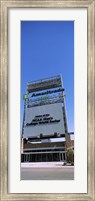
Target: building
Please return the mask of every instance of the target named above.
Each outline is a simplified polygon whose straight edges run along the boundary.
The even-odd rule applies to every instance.
[[[72,146],[72,142],[70,138],[70,133],[68,133],[67,117],[66,113],[65,96],[65,92],[62,81],[61,75],[57,75],[59,76],[56,76],[31,82],[27,83],[27,86],[26,93],[24,96],[24,115],[23,119],[22,136],[22,143],[22,148],[21,161],[23,162],[27,162],[58,161],[66,161],[66,157],[67,149],[68,149]],[[60,142],[59,139],[63,139]]]

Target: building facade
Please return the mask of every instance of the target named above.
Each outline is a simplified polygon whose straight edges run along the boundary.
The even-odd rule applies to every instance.
[[[32,162],[53,161],[66,161],[67,155],[66,157],[67,149],[71,147],[72,147],[72,142],[70,138],[70,133],[68,133],[68,128],[66,111],[65,96],[65,89],[64,89],[61,75],[56,76],[48,78],[35,81],[27,83],[26,92],[24,96],[24,115],[23,119],[21,147],[22,147],[21,161],[24,162]]]

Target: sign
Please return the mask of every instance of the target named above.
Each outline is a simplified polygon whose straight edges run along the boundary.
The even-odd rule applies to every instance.
[[[24,94],[23,96],[23,100],[25,100],[29,98],[29,94]]]
[[[55,104],[50,104],[38,106],[27,108],[25,110],[25,120],[23,136],[25,138],[37,137],[39,135],[40,137],[40,133],[43,133],[44,137],[46,135],[54,135],[55,132],[58,133],[62,134],[65,133],[64,121],[63,114],[62,103],[53,103]]]

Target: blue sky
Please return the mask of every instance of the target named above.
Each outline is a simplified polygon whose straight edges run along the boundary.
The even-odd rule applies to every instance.
[[[21,21],[21,120],[23,116],[23,109],[24,105],[23,96],[26,92],[26,83],[30,81],[36,80],[47,77],[54,76],[61,74],[63,79],[63,84],[65,89],[66,97],[66,104],[68,123],[68,130],[70,131],[74,131],[74,21]]]

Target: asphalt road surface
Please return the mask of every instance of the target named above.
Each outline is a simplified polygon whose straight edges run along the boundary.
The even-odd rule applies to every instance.
[[[71,166],[67,167],[65,166],[64,168],[64,166],[60,168],[59,167],[55,168],[42,168],[44,167],[39,168],[35,167],[37,168],[21,168],[21,180],[74,180],[74,168],[73,166],[69,167]]]

